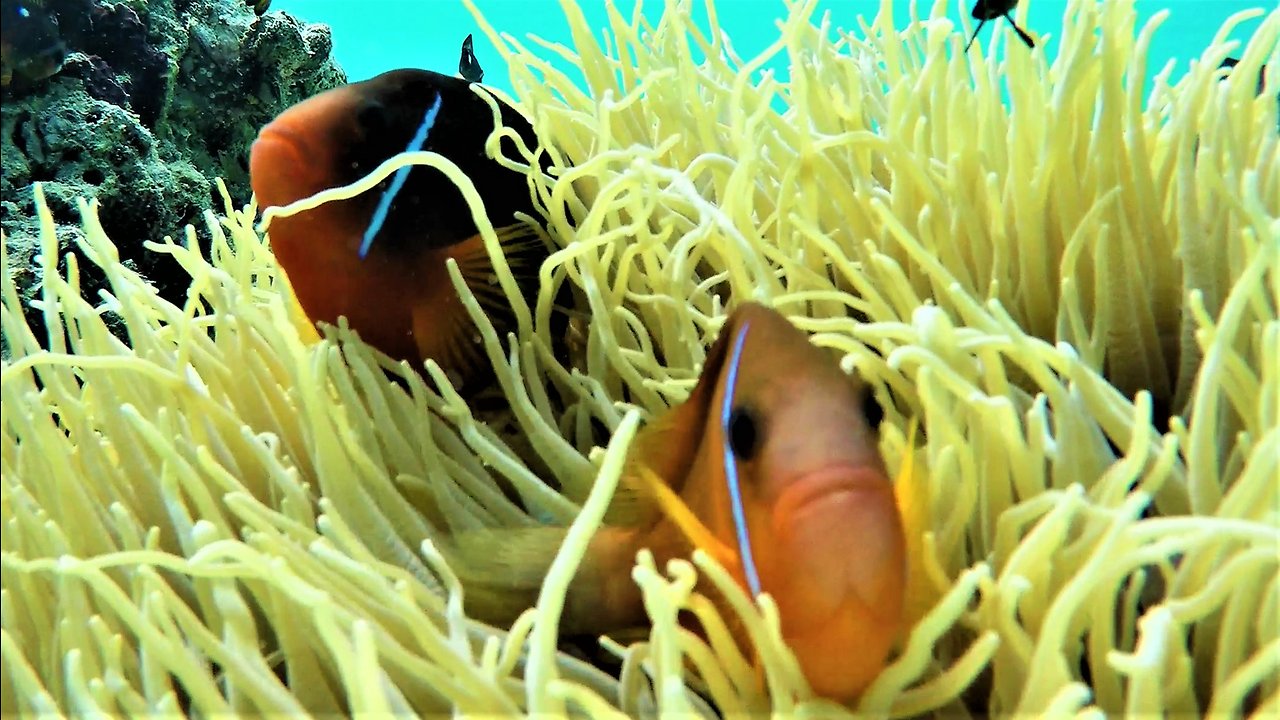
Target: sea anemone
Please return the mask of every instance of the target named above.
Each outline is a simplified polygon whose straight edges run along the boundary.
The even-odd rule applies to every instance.
[[[1276,102],[1254,93],[1260,67],[1276,68],[1280,10],[1267,14],[1230,75],[1218,69],[1238,14],[1174,85],[1168,66],[1145,93],[1146,48],[1165,13],[1137,29],[1133,1],[1067,3],[1056,60],[1013,44],[997,63],[941,14],[897,25],[888,0],[873,23],[847,34],[813,22],[814,2],[791,2],[773,46],[744,63],[718,28],[713,4],[701,29],[685,3],[670,0],[656,28],[612,10],[602,49],[572,0],[563,0],[575,46],[528,49],[476,17],[509,66],[516,96],[542,143],[503,161],[525,169],[554,246],[537,299],[516,298],[517,331],[499,338],[454,272],[496,372],[503,410],[464,401],[432,362],[420,371],[377,354],[344,326],[314,332],[294,303],[251,207],[207,214],[208,235],[149,244],[191,273],[187,303],[174,306],[120,261],[91,204],[81,205],[85,240],[62,254],[38,187],[34,204],[42,222],[42,336],[28,327],[4,258],[3,331],[11,356],[3,361],[1,710],[5,713],[511,713],[776,712],[839,710],[812,695],[780,637],[773,603],[751,600],[706,556],[658,567],[642,552],[633,571],[653,624],[644,638],[604,642],[622,661],[619,675],[557,648],[557,612],[585,540],[599,523],[638,425],[688,393],[708,345],[737,297],[773,305],[868,381],[886,409],[881,450],[910,494],[916,622],[897,655],[852,709],[879,717],[961,713],[1231,714],[1280,712],[1280,186]],[[574,523],[534,607],[509,628],[486,627],[464,615],[462,586],[436,542],[457,526],[515,526]],[[566,283],[582,311],[576,362],[562,367],[548,337],[553,300]],[[737,617],[725,618],[692,587],[700,572],[725,592]],[[94,299],[81,296],[80,262],[100,266],[112,288]],[[745,626],[764,667],[763,686],[725,626]],[[469,181],[456,177],[491,248],[498,242]],[[782,52],[791,64],[785,83],[758,68]],[[545,59],[554,54],[583,73],[577,85]],[[685,609],[701,620],[706,636],[692,635],[676,618]],[[448,164],[437,156],[404,155],[396,163]],[[113,336],[106,315],[119,316],[128,337]],[[905,431],[914,418],[926,432],[916,445]]]

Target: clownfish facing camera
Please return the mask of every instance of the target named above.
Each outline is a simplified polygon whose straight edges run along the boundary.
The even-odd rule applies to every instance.
[[[348,200],[335,201],[269,222],[271,246],[309,320],[333,324],[343,315],[366,342],[394,358],[417,363],[430,357],[463,385],[478,380],[485,367],[477,334],[449,278],[446,261],[452,258],[501,335],[510,325],[511,311],[471,212],[460,191],[441,171],[418,165],[402,169],[372,189]],[[424,70],[405,69],[330,90],[291,107],[262,129],[250,152],[251,185],[261,207],[282,206],[361,179],[390,157],[407,150],[433,151],[450,159],[472,180],[502,243],[507,263],[526,297],[536,290],[538,266],[549,252],[533,228],[515,218],[517,211],[536,217],[525,173],[503,167],[486,154],[485,143],[495,126],[492,109],[464,80]],[[498,100],[502,124],[512,129],[531,149],[538,145],[532,127],[516,110]],[[500,151],[507,157],[519,158],[513,141],[503,138]]]
[[[641,592],[629,576],[639,550],[651,549],[659,567],[700,547],[719,559],[748,593],[769,592],[779,607],[782,633],[816,694],[839,700],[853,699],[880,672],[902,629],[907,564],[904,532],[892,485],[877,448],[878,407],[860,381],[843,373],[834,358],[774,310],[747,302],[733,311],[709,353],[699,380],[687,399],[645,428],[633,443],[623,481],[604,525],[593,538],[566,598],[561,628],[568,633],[605,633],[645,623]],[[463,579],[468,610],[481,619],[505,623],[533,604],[545,573],[564,538],[565,528],[466,531],[452,538],[453,566]]]

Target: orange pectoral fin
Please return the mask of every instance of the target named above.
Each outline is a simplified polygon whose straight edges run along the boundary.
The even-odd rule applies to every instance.
[[[692,511],[670,488],[667,484],[645,465],[638,465],[635,471],[637,483],[642,490],[652,496],[666,517],[669,518],[690,544],[705,551],[726,568],[732,570],[739,565],[736,551],[722,542],[696,517]]]
[[[906,571],[906,588],[904,594],[903,629],[907,633],[930,610],[940,597],[940,592],[930,580],[926,568],[930,560],[923,536],[931,530],[930,513],[931,502],[927,473],[915,463],[915,450],[913,444],[916,433],[917,422],[913,417],[908,427],[902,461],[893,486],[902,521],[906,545],[907,566]]]
[[[312,345],[320,341],[320,334],[303,309],[285,274],[280,272],[279,278],[285,298],[287,316],[290,322],[298,332],[303,344]]]

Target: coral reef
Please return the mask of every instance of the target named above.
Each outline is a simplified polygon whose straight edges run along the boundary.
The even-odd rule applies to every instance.
[[[537,298],[507,297],[518,308],[515,330],[500,337],[459,274],[451,276],[495,370],[497,409],[463,399],[432,362],[421,373],[377,353],[341,324],[318,338],[299,314],[253,209],[224,204],[183,242],[148,244],[187,273],[191,293],[174,304],[123,263],[94,205],[82,204],[84,237],[60,257],[52,216],[39,204],[47,337],[31,331],[6,273],[0,323],[14,356],[1,364],[0,501],[0,712],[7,714],[373,715],[696,716],[1045,717],[1274,716],[1280,707],[1280,336],[1280,140],[1275,102],[1254,94],[1254,76],[1280,40],[1280,11],[1270,10],[1230,76],[1217,69],[1231,47],[1213,42],[1178,80],[1143,88],[1146,40],[1159,23],[1137,28],[1133,2],[1072,3],[1062,22],[1062,54],[959,52],[970,31],[939,17],[899,25],[887,0],[875,20],[848,34],[817,23],[815,1],[791,3],[775,43],[759,58],[738,59],[720,28],[695,25],[690,3],[671,0],[656,27],[611,12],[605,43],[566,0],[579,86],[545,60],[560,47],[527,48],[477,15],[480,28],[500,50],[540,144],[504,160],[528,173],[530,193],[557,249],[542,266]],[[934,591],[887,667],[850,709],[816,699],[780,636],[775,604],[747,596],[704,554],[659,567],[642,551],[632,571],[652,623],[640,636],[607,639],[617,677],[558,650],[565,589],[612,496],[639,424],[686,398],[731,303],[747,297],[773,306],[865,380],[885,408],[879,445],[891,472],[921,488],[912,568]],[[554,523],[572,525],[533,607],[508,627],[488,627],[465,616],[462,585],[437,540],[456,527],[525,528]],[[567,368],[548,350],[553,299],[567,285],[582,316],[580,360]],[[88,296],[79,277],[92,264],[110,277],[110,296]],[[473,192],[466,199],[489,248],[499,241]],[[754,71],[779,52],[791,61],[787,81]],[[693,590],[701,575],[727,596],[727,613]],[[1184,407],[1162,428],[1151,424],[1156,400]],[[745,627],[753,647],[742,649],[725,632],[729,622]],[[127,344],[108,332],[106,317],[124,318]],[[681,628],[692,617],[707,630],[705,641]]]
[[[247,151],[258,129],[283,109],[313,94],[345,82],[345,76],[331,58],[331,38],[327,26],[307,25],[280,11],[260,17],[236,0],[166,0],[144,3],[108,3],[97,0],[48,0],[44,10],[56,14],[63,41],[71,53],[59,73],[31,87],[9,89],[0,113],[0,147],[4,160],[0,186],[0,217],[19,294],[25,299],[34,298],[36,230],[31,220],[32,183],[41,182],[64,244],[80,232],[74,199],[84,197],[99,200],[103,225],[115,237],[136,239],[120,246],[122,260],[141,271],[165,296],[181,303],[188,278],[171,262],[142,250],[141,242],[179,233],[184,225],[195,222],[215,198],[209,178],[223,177],[237,202],[248,201]],[[87,293],[102,287],[99,275],[85,278]]]

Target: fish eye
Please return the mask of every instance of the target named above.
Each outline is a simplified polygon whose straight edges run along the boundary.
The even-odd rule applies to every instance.
[[[357,112],[356,119],[359,127],[367,134],[376,134],[385,130],[388,125],[386,114],[386,109],[382,103],[375,101],[368,101],[363,104]]]
[[[878,428],[884,417],[884,410],[876,398],[870,387],[864,387],[862,394],[862,405],[861,409],[868,424],[874,430]]]
[[[739,460],[749,461],[758,449],[759,435],[755,413],[745,406],[737,406],[732,411],[728,420],[728,440],[730,449]]]

